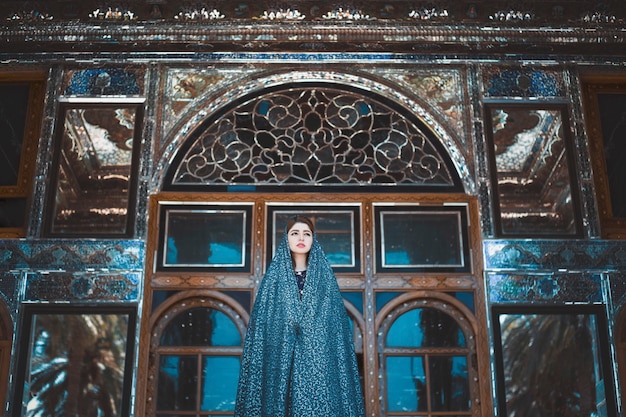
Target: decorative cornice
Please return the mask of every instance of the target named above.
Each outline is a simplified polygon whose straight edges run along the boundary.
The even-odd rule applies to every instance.
[[[452,24],[397,21],[347,21],[281,22],[242,20],[218,20],[197,22],[114,22],[110,21],[92,22],[61,22],[47,21],[35,23],[7,24],[0,26],[0,52],[125,51],[170,51],[181,50],[197,52],[242,51],[380,51],[404,53],[475,53],[496,54],[500,53],[582,55],[624,55],[626,50],[626,27],[617,25],[571,26],[550,27],[493,23],[479,24]]]
[[[617,240],[531,240],[522,239],[518,240],[487,240],[483,242],[484,267],[486,271],[565,271],[594,272],[598,273],[607,272],[618,272],[626,270],[626,242]]]

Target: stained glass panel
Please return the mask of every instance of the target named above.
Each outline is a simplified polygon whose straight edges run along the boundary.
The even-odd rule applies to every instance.
[[[392,103],[377,97],[369,97],[361,93],[324,85],[315,87],[311,86],[272,91],[252,97],[221,115],[206,120],[191,136],[187,150],[180,153],[166,182],[171,185],[171,189],[223,184],[228,187],[258,185],[411,185],[435,187],[442,190],[456,189],[459,183],[455,173],[449,170],[449,158],[427,128],[409,112],[405,114]]]

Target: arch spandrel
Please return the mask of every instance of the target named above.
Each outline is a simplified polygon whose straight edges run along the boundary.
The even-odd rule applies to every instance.
[[[315,71],[277,74],[253,80],[217,95],[213,92],[203,101],[197,100],[166,144],[158,172],[167,174],[156,179],[160,189],[196,190],[208,186],[223,186],[309,185],[352,186],[375,185],[386,187],[400,184],[427,188],[431,191],[447,191],[472,190],[473,186],[461,151],[447,130],[426,110],[400,93],[375,81],[354,75]],[[383,128],[365,127],[363,119],[349,127],[348,135],[336,124],[327,112],[335,99],[351,101],[342,111],[363,112],[378,117],[378,124],[384,116],[390,120]],[[249,123],[271,107],[274,113],[283,105],[273,99],[278,94],[285,100],[301,100],[290,108],[302,117],[294,124],[286,126],[286,118],[273,126],[265,126],[265,131],[255,135],[254,131],[261,126]],[[320,101],[320,91],[328,100],[326,108],[319,115],[306,118],[301,113],[312,110],[311,101],[298,96],[305,91],[313,101]],[[222,176],[216,173],[222,170],[230,172]],[[247,169],[242,171],[241,164],[246,164]]]

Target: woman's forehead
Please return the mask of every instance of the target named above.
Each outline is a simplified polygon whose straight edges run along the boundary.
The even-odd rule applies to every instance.
[[[296,222],[289,230],[308,231],[306,230],[311,231],[310,227],[305,223],[300,222]]]

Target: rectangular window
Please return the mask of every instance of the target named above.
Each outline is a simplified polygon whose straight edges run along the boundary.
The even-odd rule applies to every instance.
[[[498,409],[501,416],[524,415],[545,415],[546,410],[560,410],[559,415],[616,417],[616,402],[613,396],[613,380],[607,334],[601,329],[607,329],[606,317],[602,306],[577,305],[557,307],[498,306],[493,309],[494,337],[498,394]]]
[[[486,105],[486,125],[490,148],[490,159],[496,211],[496,232],[499,236],[534,237],[571,237],[580,235],[580,215],[572,154],[572,140],[568,120],[568,113],[564,105],[525,105],[500,103]]]
[[[171,204],[162,204],[160,209],[161,231],[161,243],[159,247],[159,269],[192,269],[196,268],[225,271],[250,271],[250,253],[252,204],[205,205],[195,204]]]
[[[465,205],[453,206],[434,206],[374,205],[376,236],[376,261],[377,271],[384,272],[448,271],[453,272],[469,271],[471,267],[468,244],[467,229],[468,225],[467,214],[467,209]]]
[[[326,255],[331,265],[336,272],[360,272],[360,253],[357,249],[360,245],[360,205],[336,205],[332,207],[300,205],[296,206],[276,205],[269,205],[267,209],[268,215],[268,229],[272,233],[268,236],[269,241],[268,262],[270,261],[284,234],[289,221],[295,216],[302,216],[309,217],[314,223],[316,236]]]
[[[602,237],[622,239],[626,237],[626,188],[624,184],[626,180],[626,112],[626,77],[617,79],[607,78],[591,78],[584,80],[584,100],[590,152],[596,190]]]
[[[143,109],[143,99],[106,104],[95,104],[68,102],[61,103],[56,132],[56,144],[48,205],[49,218],[45,228],[46,236],[85,236],[112,237],[133,236],[138,168]]]
[[[136,318],[136,306],[115,306],[97,307],[27,305],[24,310],[23,328],[21,332],[18,367],[13,415],[50,415],[50,410],[62,410],[65,415],[88,416],[105,415],[128,416],[130,412]]]
[[[0,237],[21,237],[25,235],[26,224],[29,204],[28,199],[32,185],[36,158],[37,142],[39,136],[42,117],[44,89],[45,84],[44,77],[9,74],[0,74]]]

